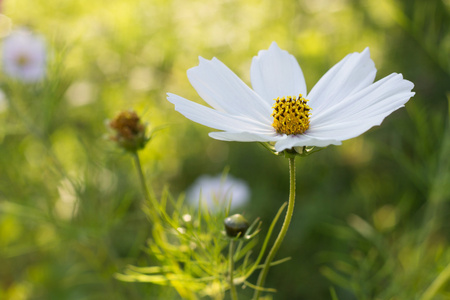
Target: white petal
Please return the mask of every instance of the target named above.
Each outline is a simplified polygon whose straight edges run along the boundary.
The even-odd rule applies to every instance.
[[[251,80],[253,89],[272,107],[275,98],[289,96],[293,96],[297,97],[300,94],[306,95],[307,90],[305,80],[301,69],[295,57],[286,51],[279,48],[275,42],[273,42],[268,50],[260,50],[257,56],[253,58],[251,68]]]
[[[192,85],[203,99],[214,108],[220,111],[240,116],[247,116],[264,123],[271,123],[271,107],[258,95],[251,89],[236,75],[227,67],[217,59],[207,60],[200,57],[200,62],[198,66],[190,69],[186,72]]]
[[[340,107],[335,107],[334,111],[327,111],[328,116],[320,116],[317,121],[315,126],[311,120],[310,129],[306,132],[313,137],[323,139],[331,137],[340,140],[344,140],[358,136],[373,127],[381,124],[385,117],[404,105],[414,94],[411,90],[413,88],[413,84],[407,80],[403,80],[401,74],[391,74],[391,75],[377,82],[356,94],[349,97],[342,102],[343,106],[347,103],[347,109]]]
[[[333,138],[341,141],[349,139],[360,135],[368,130],[374,126],[380,125],[385,116],[383,117],[375,117],[363,120],[352,121],[339,123],[308,131],[309,135],[318,139],[328,139]]]
[[[325,147],[329,145],[341,145],[341,140],[336,140],[332,138],[326,139],[319,139],[312,137],[307,134],[303,134],[301,135],[292,135],[288,136],[284,139],[277,141],[275,145],[275,150],[280,152],[286,149],[290,149],[294,147],[301,146],[310,146]]]
[[[188,100],[177,95],[169,93],[167,98],[171,103],[175,104],[175,109],[189,119],[206,126],[220,130],[235,132],[240,132],[245,131],[265,134],[272,131],[273,129],[270,125],[266,125],[245,117],[235,116],[212,109]]]
[[[376,69],[374,64],[370,57],[369,49],[367,47],[362,53],[353,53],[348,55],[328,71],[317,83],[306,98],[310,100],[309,104],[313,111],[317,113],[328,106],[338,103],[346,97],[372,84],[376,74]]]
[[[270,142],[279,140],[283,138],[283,137],[274,133],[272,134],[259,134],[247,132],[241,132],[237,133],[231,132],[210,132],[209,136],[215,139],[225,141],[251,142]]]
[[[321,127],[308,130],[308,134],[313,137],[318,138],[334,138],[340,140],[344,140],[352,138],[360,135],[368,130],[373,127],[380,125],[385,118],[395,110],[403,106],[402,104],[394,109],[389,109],[382,112],[378,112],[377,115],[363,118],[356,118],[352,121],[330,124],[326,126],[321,126]],[[409,99],[410,95],[406,98]]]
[[[310,128],[316,128],[329,124],[367,119],[378,115],[382,118],[401,107],[414,95],[411,91],[414,86],[410,81],[403,79],[402,75],[394,73],[374,83],[362,90],[344,99],[340,102],[334,105],[329,106],[322,111],[312,116]]]

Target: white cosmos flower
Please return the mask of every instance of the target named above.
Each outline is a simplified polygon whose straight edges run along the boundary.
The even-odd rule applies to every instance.
[[[379,125],[385,117],[405,104],[413,95],[413,83],[403,79],[402,75],[394,73],[374,83],[376,69],[368,48],[360,53],[349,54],[326,73],[308,93],[303,73],[295,58],[286,51],[281,50],[274,41],[268,50],[262,50],[253,58],[251,68],[251,81],[253,89],[249,87],[218,59],[207,60],[200,57],[200,64],[196,67],[189,69],[187,73],[189,80],[198,93],[212,108],[197,104],[174,94],[168,93],[168,100],[175,105],[175,109],[189,119],[222,132],[210,132],[210,136],[218,140],[250,142],[271,142],[278,152],[298,146],[317,146],[340,145],[342,141],[358,136],[374,126]],[[302,101],[308,99],[307,107],[309,111],[305,118],[309,118],[309,123],[303,133],[286,134],[274,128],[273,107],[277,98],[290,97],[296,98],[303,94]],[[285,114],[288,125],[290,121],[297,122],[293,117]],[[296,103],[294,108],[298,108]]]
[[[224,176],[220,174],[216,176],[201,175],[188,189],[186,197],[189,203],[194,206],[198,206],[199,203],[214,211],[228,204],[231,197],[231,210],[244,206],[248,203],[250,196],[250,190],[246,182],[243,180],[235,178],[230,175]]]
[[[24,30],[19,30],[11,33],[11,35],[4,39],[3,46],[3,68],[5,73],[11,77],[27,82],[35,82],[41,79],[45,76],[46,68],[46,46],[43,38],[28,31]]]

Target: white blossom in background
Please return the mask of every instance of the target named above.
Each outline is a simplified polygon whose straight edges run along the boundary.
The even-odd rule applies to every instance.
[[[225,177],[221,174],[214,176],[202,175],[194,182],[188,190],[186,196],[188,203],[194,206],[198,206],[200,197],[201,197],[201,205],[213,211],[215,211],[226,206],[231,196],[231,210],[233,210],[244,206],[249,202],[250,196],[250,189],[245,181],[233,177],[229,175]]]
[[[26,30],[18,30],[13,32],[3,40],[3,51],[2,55],[3,65],[3,70],[5,74],[13,78],[29,83],[39,81],[45,76],[46,70],[46,58],[47,54],[46,49],[46,45],[44,39],[39,35],[34,34]]]

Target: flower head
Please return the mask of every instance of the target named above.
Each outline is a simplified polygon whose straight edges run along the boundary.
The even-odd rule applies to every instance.
[[[360,53],[349,54],[326,73],[308,93],[302,70],[294,57],[286,51],[281,50],[274,41],[269,49],[260,51],[253,59],[251,67],[252,90],[218,59],[207,60],[200,57],[200,64],[196,67],[189,69],[187,73],[189,80],[198,93],[212,108],[197,104],[174,94],[168,93],[168,100],[175,105],[175,109],[188,118],[203,125],[222,131],[208,134],[214,139],[229,141],[256,142],[268,142],[274,145],[275,150],[279,152],[297,147],[310,146],[324,147],[330,145],[340,145],[342,141],[358,136],[373,127],[380,124],[386,116],[401,107],[415,94],[411,91],[414,85],[399,74],[394,73],[374,83],[376,69],[368,48]]]
[[[3,68],[5,73],[11,77],[27,82],[37,82],[45,76],[46,68],[46,47],[43,38],[30,32],[24,30],[20,30],[14,32],[4,40],[3,47]]]
[[[128,151],[135,152],[145,147],[146,143],[148,142],[148,138],[146,136],[146,127],[141,121],[139,117],[136,112],[132,111],[121,111],[114,119],[109,122],[109,127],[115,131],[115,135],[109,138],[114,141],[121,147]]]
[[[249,201],[250,195],[250,190],[247,184],[243,180],[235,178],[229,175],[225,177],[220,174],[216,176],[203,175],[198,178],[187,191],[187,200],[193,205],[199,205],[199,199],[201,200],[201,204],[212,210],[217,210],[221,205],[226,204],[231,197],[231,208],[232,210],[245,205]]]

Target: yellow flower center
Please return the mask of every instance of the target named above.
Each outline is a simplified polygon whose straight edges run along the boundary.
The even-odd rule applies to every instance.
[[[279,134],[285,134],[289,135],[302,134],[309,128],[311,109],[307,104],[307,100],[302,97],[302,94],[300,94],[297,99],[290,96],[281,98],[273,99],[276,101],[273,107],[273,112],[272,116],[274,119],[272,126],[274,127]]]
[[[22,53],[23,54],[19,54],[16,58],[16,62],[19,67],[24,67],[28,65],[30,61],[30,59],[27,55]]]

